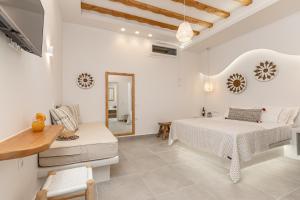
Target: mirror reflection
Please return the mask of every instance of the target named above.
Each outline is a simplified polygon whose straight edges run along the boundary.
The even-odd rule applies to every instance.
[[[107,89],[107,125],[111,132],[117,135],[128,135],[134,133],[132,120],[133,118],[133,111],[132,107],[133,103],[133,74],[129,74],[107,73],[107,82],[108,80],[106,91]]]

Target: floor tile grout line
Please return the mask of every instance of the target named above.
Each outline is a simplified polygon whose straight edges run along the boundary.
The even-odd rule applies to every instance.
[[[276,197],[272,196],[274,195],[268,194],[268,193],[264,191],[259,188],[253,186],[247,183],[243,182],[240,183],[242,183],[253,189],[257,190],[268,196],[274,200],[276,200]]]
[[[275,199],[278,200],[282,199],[282,198],[287,196],[300,189],[300,186],[291,191],[278,197],[278,198]]]

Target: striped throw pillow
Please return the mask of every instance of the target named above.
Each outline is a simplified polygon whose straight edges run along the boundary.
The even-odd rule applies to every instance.
[[[246,109],[230,108],[229,111],[228,118],[226,119],[237,120],[244,121],[255,122],[259,123],[261,121],[262,109]]]
[[[77,104],[73,105],[66,105],[69,109],[74,119],[76,120],[77,124],[80,124],[81,122],[80,116],[80,112],[79,105]]]
[[[62,106],[56,109],[52,109],[51,108],[50,113],[53,119],[55,125],[56,124],[63,125],[65,128],[65,130],[74,132],[78,130],[78,125],[73,117],[71,112],[68,107],[64,106]]]

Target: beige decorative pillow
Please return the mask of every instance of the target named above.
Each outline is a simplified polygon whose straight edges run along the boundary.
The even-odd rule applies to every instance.
[[[71,131],[74,132],[78,130],[78,125],[72,115],[68,107],[64,106],[62,106],[56,109],[51,109],[50,112],[52,119],[53,117],[54,124],[56,124],[63,125],[67,131]]]
[[[80,117],[80,113],[79,104],[74,104],[76,105],[66,105],[69,109],[71,111],[71,115],[72,114],[74,119],[76,120],[77,124],[80,124],[81,122]]]
[[[244,121],[255,122],[259,123],[261,121],[262,109],[246,109],[230,108],[229,111],[228,118],[226,119],[237,120]]]

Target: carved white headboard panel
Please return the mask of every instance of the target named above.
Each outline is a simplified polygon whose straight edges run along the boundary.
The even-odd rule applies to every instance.
[[[283,106],[300,106],[300,56],[282,54],[271,50],[261,49],[257,49],[246,53],[240,56],[228,66],[225,70],[218,74],[212,76],[212,81],[214,85],[214,92],[206,94],[206,102],[208,109],[213,111],[224,112],[228,106],[251,106],[255,105]],[[255,77],[254,71],[257,65],[261,62],[265,62],[266,61],[270,61],[276,64],[278,72],[275,78],[267,82],[258,81]],[[245,91],[239,94],[234,94],[229,91],[226,84],[228,77],[234,73],[240,73],[247,79],[247,87]]]

